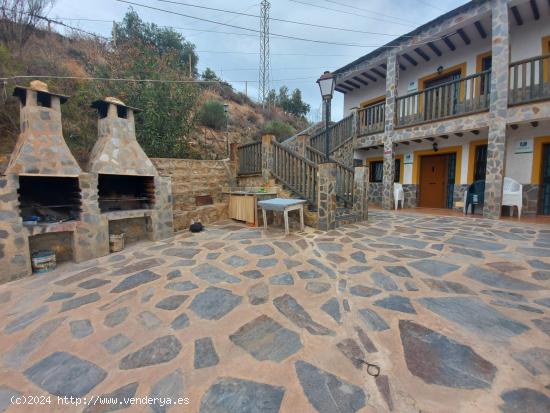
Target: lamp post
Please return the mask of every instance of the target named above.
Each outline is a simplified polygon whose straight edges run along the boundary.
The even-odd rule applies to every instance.
[[[332,99],[335,87],[335,77],[330,71],[325,71],[320,77],[317,81],[321,93],[325,108],[325,158],[326,162],[329,162],[330,154],[330,147],[329,143],[330,139],[329,123],[330,119],[330,113],[331,99]]]
[[[229,158],[230,154],[230,148],[228,132],[228,113],[229,105],[226,103],[223,104],[224,109],[225,121],[225,127],[226,141],[226,145],[227,155]]]

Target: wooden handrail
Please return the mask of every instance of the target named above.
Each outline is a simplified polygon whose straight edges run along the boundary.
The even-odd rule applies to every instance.
[[[533,61],[547,59],[545,58],[550,58],[550,54],[544,54],[546,55],[542,55],[524,59],[517,61],[512,62],[510,63],[510,67],[526,63]]]
[[[292,151],[288,147],[277,142],[273,141],[273,163],[271,173],[291,190],[308,201],[314,208],[317,204],[317,165],[308,159]]]
[[[508,104],[513,105],[550,99],[550,54],[546,54],[510,63],[509,68],[509,85]]]
[[[353,115],[349,115],[338,122],[332,125],[328,128],[330,134],[330,138],[329,147],[331,152],[344,141],[351,137],[353,117]],[[326,135],[326,129],[323,129],[311,136],[310,141],[310,145],[314,147],[319,150],[324,149],[324,143]]]

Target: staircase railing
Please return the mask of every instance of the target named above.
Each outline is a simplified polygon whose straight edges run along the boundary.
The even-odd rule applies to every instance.
[[[273,141],[273,165],[271,171],[273,175],[290,189],[308,201],[312,206],[317,207],[317,164],[297,154],[278,142]]]
[[[248,144],[242,145],[237,148],[238,154],[238,175],[260,173],[262,165],[262,146],[261,142],[254,142]]]
[[[336,193],[337,199],[343,201],[347,206],[351,206],[353,202],[353,193],[354,169],[347,166],[334,158],[330,157],[330,161],[335,163],[337,167],[336,176]],[[325,154],[310,146],[306,146],[306,157],[311,161],[317,164],[325,162]]]
[[[350,115],[329,127],[330,136],[329,147],[331,152],[352,136],[353,115]],[[324,128],[311,136],[310,141],[311,146],[320,151],[324,152],[326,132]]]

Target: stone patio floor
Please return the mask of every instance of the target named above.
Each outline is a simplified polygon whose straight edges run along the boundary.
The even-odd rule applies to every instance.
[[[64,266],[49,274],[31,277],[0,286],[0,411],[17,412],[72,411],[166,411],[171,406],[130,404],[124,397],[188,398],[189,405],[172,406],[170,411],[211,413],[284,412],[550,412],[550,227],[480,219],[373,211],[368,222],[325,233],[309,230],[286,237],[278,228],[265,231],[226,221],[213,225],[200,235],[182,234],[163,242],[139,244],[119,253],[81,264]],[[47,405],[11,405],[10,396],[53,395]],[[57,396],[82,397],[96,406],[59,405]],[[368,375],[364,361],[380,366],[379,377]],[[116,398],[118,405],[104,405],[96,396]]]

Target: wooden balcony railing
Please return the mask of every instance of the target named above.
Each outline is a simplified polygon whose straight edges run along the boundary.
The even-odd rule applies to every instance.
[[[261,173],[262,163],[262,146],[261,142],[255,142],[243,145],[242,145],[237,148],[238,154],[238,174],[242,175],[245,174],[250,174]]]
[[[331,152],[347,140],[352,137],[353,116],[350,115],[329,127],[330,137],[329,147]],[[310,137],[310,145],[316,149],[324,153],[326,132],[324,128]]]
[[[437,86],[396,98],[396,126],[400,127],[427,122],[484,111],[489,108],[490,76],[490,69]]]
[[[385,101],[380,103],[379,103],[359,109],[358,113],[359,117],[359,134],[364,135],[383,132],[384,131],[385,115]]]
[[[521,104],[550,98],[550,54],[531,58],[511,63],[510,67],[509,82],[510,86],[509,95],[509,105]]]
[[[317,204],[317,165],[311,161],[299,155],[280,143],[273,141],[273,161],[272,174],[285,185],[290,189],[308,201],[314,208]]]

